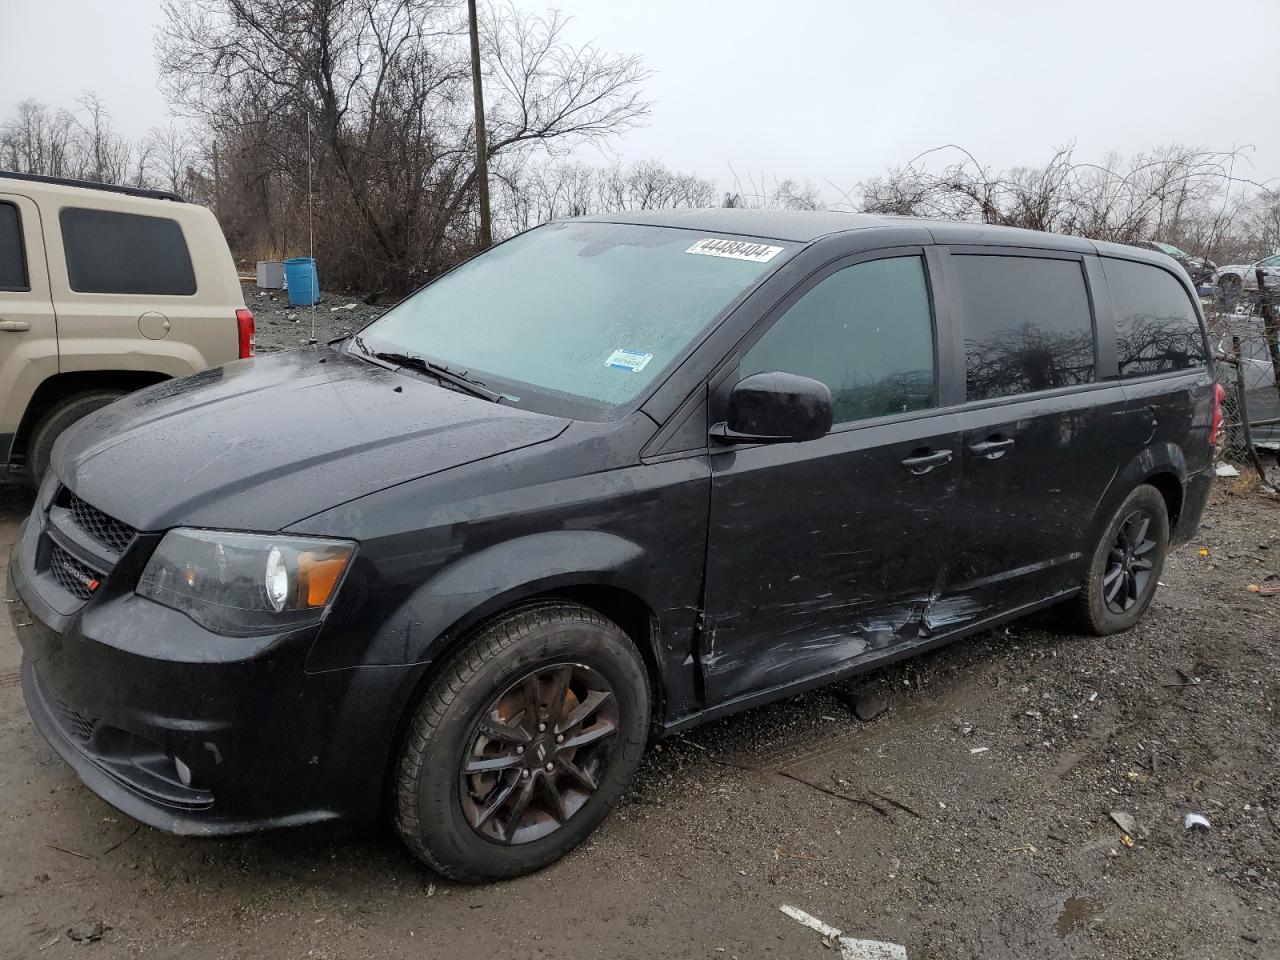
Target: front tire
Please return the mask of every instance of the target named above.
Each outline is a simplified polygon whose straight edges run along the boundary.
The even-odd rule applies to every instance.
[[[1169,547],[1170,533],[1168,512],[1163,496],[1154,487],[1145,484],[1136,488],[1119,507],[1103,531],[1093,551],[1082,590],[1075,602],[1076,619],[1081,629],[1097,635],[1107,635],[1131,629],[1144,614],[1154,596]]]
[[[609,814],[628,786],[643,752],[649,725],[650,697],[647,669],[633,643],[617,625],[582,605],[550,601],[519,609],[484,627],[435,678],[415,710],[399,758],[395,789],[395,825],[410,851],[434,870],[457,881],[477,883],[519,876],[546,867],[574,848]]]

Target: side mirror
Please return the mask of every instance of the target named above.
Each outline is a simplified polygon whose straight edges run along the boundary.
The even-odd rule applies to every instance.
[[[753,375],[743,379],[734,386],[730,395],[727,421],[715,425],[711,430],[712,438],[727,443],[739,442],[769,443],[811,440],[824,436],[830,431],[833,419],[832,397],[829,388],[819,380],[782,372],[767,372]]]

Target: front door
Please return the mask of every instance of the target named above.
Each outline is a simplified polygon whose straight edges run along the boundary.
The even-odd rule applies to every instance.
[[[723,419],[729,389],[741,378],[760,372],[781,371],[820,379],[832,390],[835,422],[830,435],[807,442],[714,448],[701,664],[708,706],[831,674],[896,646],[918,643],[932,632],[958,472],[958,418],[937,412],[936,340],[923,251],[913,248],[837,264],[808,279],[750,334],[714,381],[711,420]]]
[[[42,381],[58,373],[58,348],[56,322],[50,294],[38,207],[24,196],[0,194],[0,469],[9,460],[12,443],[31,398]]]

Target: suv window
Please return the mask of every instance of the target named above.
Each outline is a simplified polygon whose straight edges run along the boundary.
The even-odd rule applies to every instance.
[[[29,282],[24,253],[20,214],[15,204],[0,201],[0,290],[13,291],[25,291],[29,289]]]
[[[1198,318],[1187,292],[1171,274],[1152,265],[1104,257],[1103,264],[1115,312],[1119,370],[1121,377],[1132,377],[1185,369],[1205,363],[1205,347]]]
[[[1095,380],[1095,349],[1092,316],[1081,263],[1075,260],[1016,256],[952,255],[959,294],[964,310],[966,363],[966,395],[969,400],[987,399],[1083,384]]]
[[[927,408],[935,405],[934,347],[932,319],[923,263],[920,257],[897,257],[851,265],[823,279],[788,309],[744,356],[739,370],[742,377],[764,372],[781,371],[814,378],[826,384],[833,394],[834,422],[839,423]]]
[[[189,296],[197,291],[191,258],[180,225],[173,219],[80,208],[64,208],[59,212],[70,288],[74,291],[92,293]]]

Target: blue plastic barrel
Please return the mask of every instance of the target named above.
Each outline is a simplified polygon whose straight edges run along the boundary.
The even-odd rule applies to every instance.
[[[317,267],[314,258],[292,258],[284,260],[284,270],[290,304],[296,306],[313,304],[319,300],[319,291]]]

